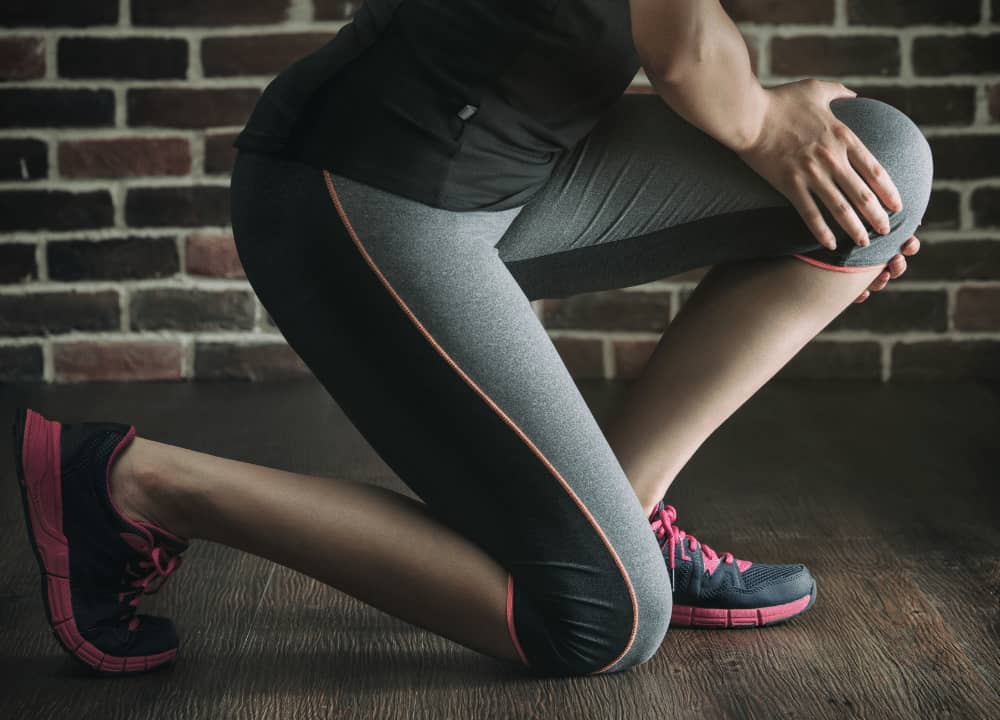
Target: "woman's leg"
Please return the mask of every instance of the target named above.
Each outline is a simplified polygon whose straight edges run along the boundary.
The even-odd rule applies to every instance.
[[[670,324],[646,368],[608,424],[607,436],[647,512],[656,505],[677,473],[707,437],[817,333],[853,301],[913,233],[923,214],[930,193],[931,165],[928,143],[907,116],[885,104],[867,99],[836,100],[831,107],[880,160],[898,185],[905,207],[889,216],[892,230],[886,237],[870,233],[871,245],[860,249],[827,217],[838,236],[838,252],[819,247],[789,203],[734,154],[677,116],[655,95],[625,95],[582,143],[561,159],[551,180],[520,214],[497,245],[502,257],[530,297],[560,297],[580,292],[636,285],[700,266],[715,265]]]
[[[286,338],[381,457],[426,503],[426,510],[397,499],[380,512],[377,492],[339,483],[248,467],[167,448],[155,474],[177,478],[184,467],[195,474],[196,502],[178,512],[198,514],[202,532],[356,591],[361,599],[473,647],[511,658],[512,650],[536,671],[563,675],[624,670],[653,656],[670,621],[669,584],[658,547],[629,482],[524,294],[497,255],[494,244],[517,212],[458,213],[436,209],[299,163],[240,152],[232,175],[233,230],[249,281]],[[394,529],[362,559],[350,554],[376,539],[386,521]],[[405,572],[395,583],[384,578],[394,568]],[[510,632],[506,644],[496,638],[501,624]]]
[[[303,475],[213,456],[136,437],[111,468],[112,495],[123,512],[132,519],[149,521],[187,538],[213,541],[259,555],[319,579],[396,616],[486,654],[520,662],[505,621],[508,572],[480,548],[433,517],[422,503],[384,488],[337,478]]]
[[[707,437],[851,302],[881,271],[881,267],[853,273],[834,273],[788,257],[718,264],[710,270],[666,329],[652,356],[607,424],[606,434],[647,513],[651,511],[665,494],[676,475]]]

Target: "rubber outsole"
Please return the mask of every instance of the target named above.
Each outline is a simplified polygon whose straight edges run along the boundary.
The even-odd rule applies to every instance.
[[[783,605],[748,609],[729,609],[701,608],[685,606],[675,606],[672,613],[671,627],[707,629],[724,629],[769,627],[781,624],[808,611],[815,602],[817,594],[816,582],[814,578],[808,595]]]
[[[52,633],[63,650],[88,670],[103,677],[136,675],[160,669],[172,664],[177,654],[177,649],[151,656],[115,656],[103,652],[81,637],[73,619],[71,603],[67,609],[68,617],[57,620],[50,600],[49,587],[50,581],[69,583],[68,568],[65,576],[49,572],[36,541],[36,529],[33,522],[23,462],[23,445],[29,409],[17,406],[12,428],[16,473],[28,538],[40,572],[40,588],[47,619]],[[73,635],[79,636],[80,642],[75,646],[70,642]],[[65,536],[60,536],[63,544],[68,546]]]

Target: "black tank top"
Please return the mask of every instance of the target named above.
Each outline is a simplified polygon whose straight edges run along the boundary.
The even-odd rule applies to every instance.
[[[628,0],[367,0],[329,43],[286,68],[267,85],[234,147],[283,155],[434,206],[452,210],[505,209],[526,203],[546,181],[560,153],[582,140],[605,109],[626,90],[641,65],[632,40]]]

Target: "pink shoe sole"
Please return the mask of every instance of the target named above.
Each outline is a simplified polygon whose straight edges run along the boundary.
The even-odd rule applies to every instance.
[[[760,627],[778,624],[807,611],[816,600],[816,586],[814,581],[810,594],[788,603],[768,607],[740,609],[709,608],[675,605],[672,611],[671,626],[680,627],[720,628]]]

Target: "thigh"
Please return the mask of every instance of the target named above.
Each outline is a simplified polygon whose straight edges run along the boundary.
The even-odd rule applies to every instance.
[[[581,292],[636,285],[709,264],[791,254],[837,270],[882,265],[896,253],[916,227],[925,209],[930,186],[930,156],[920,131],[903,114],[883,103],[865,99],[835,101],[830,107],[876,155],[897,182],[904,199],[904,212],[889,214],[893,231],[887,236],[870,235],[872,244],[858,249],[824,209],[828,223],[838,237],[838,251],[820,247],[790,203],[734,153],[677,115],[655,94],[623,94],[585,138],[560,158],[550,179],[523,210],[497,244],[499,254],[529,297],[559,297]]]
[[[290,164],[263,186],[250,187],[247,159],[238,157],[233,176],[234,233],[251,283],[283,334],[380,456],[441,520],[482,546],[513,574],[512,611],[525,653],[539,666],[555,667],[568,646],[578,642],[578,662],[612,665],[652,653],[662,639],[669,617],[669,588],[663,561],[642,509],[607,442],[523,292],[498,256],[494,245],[517,211],[460,213],[433,208],[342,177]],[[642,597],[655,597],[661,608],[639,606]]]

